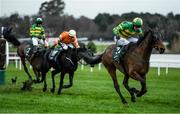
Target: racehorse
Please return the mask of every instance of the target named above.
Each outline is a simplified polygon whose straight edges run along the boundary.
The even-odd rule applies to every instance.
[[[72,48],[74,49],[68,48],[68,50],[61,52],[62,53],[58,55],[57,58],[58,61],[55,62],[55,61],[50,60],[48,56],[47,57],[46,55],[49,55],[50,52],[46,53],[46,54],[44,60],[45,61],[43,67],[42,74],[44,82],[45,80],[43,91],[46,91],[47,87],[46,82],[46,75],[47,71],[51,68],[55,68],[54,69],[51,73],[52,77],[52,87],[51,92],[54,93],[55,91],[55,82],[54,78],[57,73],[60,73],[60,80],[59,85],[58,94],[61,94],[62,89],[64,88],[68,88],[72,87],[73,83],[74,72],[77,70],[78,66],[78,62],[80,59],[84,59],[86,62],[88,59],[88,62],[93,59],[93,61],[99,61],[102,59],[98,56],[97,56],[89,58],[89,56],[92,56],[92,52],[88,49],[84,47],[82,48]],[[63,82],[65,74],[69,74],[69,84],[65,85],[63,85]]]
[[[10,42],[17,47],[17,53],[20,58],[24,68],[24,70],[28,76],[29,78],[29,83],[34,83],[32,82],[39,83],[43,81],[41,80],[40,82],[40,78],[41,72],[40,72],[42,61],[43,63],[43,57],[44,51],[41,51],[38,56],[34,57],[31,61],[30,59],[31,58],[26,55],[26,54],[28,50],[28,49],[33,48],[33,46],[31,42],[27,42],[27,41],[20,43],[17,38],[13,35],[11,33],[12,28],[10,28],[6,27],[5,29],[4,27],[3,34],[5,39]],[[26,58],[32,66],[34,72],[36,77],[36,80],[33,80],[32,77],[29,72],[26,65]],[[26,88],[21,88],[24,89]]]
[[[123,58],[120,60],[120,64],[114,62],[112,57],[114,49],[115,49],[115,45],[110,45],[105,51],[102,57],[102,62],[106,68],[110,75],[113,81],[114,87],[121,99],[123,104],[127,103],[120,90],[116,74],[116,68],[124,74],[124,77],[123,84],[130,94],[131,96],[131,101],[133,102],[137,101],[135,99],[135,93],[137,94],[136,96],[139,97],[140,97],[146,93],[147,92],[146,83],[146,74],[148,73],[149,67],[150,56],[152,52],[153,48],[154,48],[159,51],[160,54],[165,52],[165,48],[163,44],[161,34],[152,30],[153,29],[149,29],[144,35],[144,36],[139,39],[137,43],[130,43],[126,48],[127,51]],[[140,82],[141,84],[141,89],[140,91],[135,88],[130,88],[128,84],[129,77]]]
[[[114,61],[112,56],[116,47],[115,43],[107,47],[105,51],[102,55],[102,56],[101,60],[111,77],[113,81],[114,87],[120,98],[122,102],[122,103],[126,104],[127,102],[121,93],[116,74],[116,69],[117,69],[124,74],[124,77],[123,84],[130,94],[131,96],[131,101],[134,102],[136,101],[135,93],[137,97],[141,97],[143,95],[147,92],[146,83],[146,74],[148,73],[149,67],[150,56],[152,52],[153,48],[155,48],[160,54],[164,53],[165,49],[164,44],[163,46],[162,38],[161,34],[151,29],[150,29],[146,32],[145,32],[144,36],[138,39],[137,43],[131,43],[129,44],[125,47],[126,51],[126,52],[123,58],[121,60],[120,58],[120,63]],[[141,90],[140,91],[135,88],[130,88],[128,84],[129,77],[140,82],[141,86]],[[97,61],[93,61],[93,60],[88,63],[97,63]]]

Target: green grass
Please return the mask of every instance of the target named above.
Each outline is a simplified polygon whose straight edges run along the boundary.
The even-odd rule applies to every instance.
[[[48,85],[48,92],[42,92],[43,84],[39,84],[33,85],[32,91],[21,91],[22,82],[28,78],[24,72],[25,71],[20,71],[14,68],[14,64],[7,68],[6,77],[6,84],[0,86],[0,112],[12,113],[28,113],[39,112],[37,113],[46,112],[53,112],[60,113],[58,112],[69,113],[73,112],[84,113],[92,113],[90,112],[99,113],[117,113],[115,112],[133,113],[180,113],[180,89],[179,84],[180,78],[179,73],[179,69],[170,69],[167,76],[164,69],[161,70],[161,76],[157,76],[157,69],[151,69],[147,76],[147,80],[148,92],[142,97],[137,99],[137,103],[132,103],[130,100],[130,96],[122,84],[123,77],[121,73],[118,73],[118,78],[121,89],[124,96],[128,102],[128,105],[123,105],[120,100],[113,86],[112,81],[108,73],[103,67],[101,71],[95,68],[93,72],[90,72],[90,68],[86,66],[83,71],[79,68],[75,74],[73,87],[68,89],[63,89],[61,95],[57,95],[57,91],[59,79],[59,76],[56,76],[56,93],[53,94],[50,92],[51,84],[50,72],[47,77]],[[136,81],[131,79],[130,82],[130,86],[133,86],[139,88],[140,84]],[[18,77],[16,86],[11,83],[11,78],[15,76]],[[66,75],[65,83],[69,82],[68,81],[68,77]]]

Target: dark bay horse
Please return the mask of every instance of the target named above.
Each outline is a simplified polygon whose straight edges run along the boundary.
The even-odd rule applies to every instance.
[[[7,28],[4,28],[3,34],[5,39],[9,42],[10,42],[15,46],[17,47],[17,53],[20,58],[24,68],[24,70],[28,76],[29,78],[29,83],[34,83],[32,82],[38,83],[42,82],[42,80],[40,81],[41,72],[40,72],[42,61],[43,63],[43,53],[44,55],[45,51],[43,51],[40,53],[39,54],[36,58],[35,56],[34,59],[30,60],[30,58],[26,56],[26,53],[27,49],[31,48],[33,47],[31,42],[27,42],[27,41],[20,43],[18,39],[13,35],[11,34],[12,28],[11,28],[5,27]],[[36,80],[33,80],[32,76],[30,74],[26,65],[26,60],[28,60],[30,64],[31,64],[36,77]]]
[[[54,69],[51,73],[52,79],[52,87],[51,92],[54,93],[55,91],[55,80],[54,78],[56,74],[60,73],[60,77],[58,93],[60,95],[63,88],[69,88],[73,86],[73,80],[74,74],[78,67],[78,62],[80,59],[84,59],[86,61],[91,61],[89,60],[97,61],[97,62],[101,61],[101,58],[98,56],[92,57],[93,54],[90,50],[84,47],[76,48],[65,50],[67,51],[62,52],[62,54],[59,54],[57,58],[60,61],[54,62],[52,62],[49,58],[49,57],[45,55],[44,62],[45,60],[43,67],[44,68],[42,72],[43,79],[45,82],[44,86],[43,91],[46,91],[47,87],[46,82],[46,75],[47,71],[51,68],[55,68]],[[65,74],[69,74],[69,84],[65,85],[64,84],[63,85],[64,81]],[[47,55],[49,54],[47,53],[46,53]],[[89,57],[90,55],[91,57]],[[60,64],[60,68],[59,66]],[[44,71],[46,72],[43,72]]]
[[[124,74],[124,77],[123,84],[130,94],[131,96],[131,101],[133,102],[137,101],[135,99],[135,93],[137,97],[141,97],[143,95],[147,92],[146,83],[146,75],[148,72],[149,68],[149,64],[150,56],[152,52],[153,47],[154,48],[160,52],[158,53],[164,53],[165,49],[165,48],[161,39],[161,35],[157,32],[154,31],[150,29],[144,35],[144,37],[140,38],[137,43],[131,43],[126,47],[127,51],[127,52],[124,56],[120,61],[120,64],[117,63],[113,61],[113,56],[112,58],[113,52],[114,48],[115,50],[115,45],[110,45],[105,51],[102,56],[102,62],[109,73],[113,81],[114,87],[116,91],[120,97],[123,103],[127,103],[121,92],[118,82],[116,74],[116,68]],[[128,84],[129,77],[140,82],[141,86],[141,90],[140,91],[135,88],[130,88]]]

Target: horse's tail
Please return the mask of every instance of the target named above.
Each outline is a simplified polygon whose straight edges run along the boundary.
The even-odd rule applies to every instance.
[[[102,57],[104,53],[91,57],[89,56],[84,56],[83,58],[85,61],[86,62],[91,65],[94,65],[100,63],[102,61]]]
[[[21,44],[17,38],[13,35],[11,34],[12,28],[5,27],[3,30],[3,35],[6,40],[11,43],[15,46],[19,46]]]

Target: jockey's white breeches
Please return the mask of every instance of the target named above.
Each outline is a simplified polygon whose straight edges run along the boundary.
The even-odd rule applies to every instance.
[[[69,44],[61,43],[62,48],[65,50],[69,49],[68,48],[68,47],[73,48],[75,47],[71,44]]]
[[[32,37],[32,40],[33,46],[38,46],[39,44],[42,45],[49,46],[48,42],[45,40],[43,42],[43,40],[36,37]]]
[[[117,46],[123,46],[129,44],[131,42],[135,43],[139,40],[136,38],[132,37],[127,39],[120,37],[121,38],[116,41]]]

